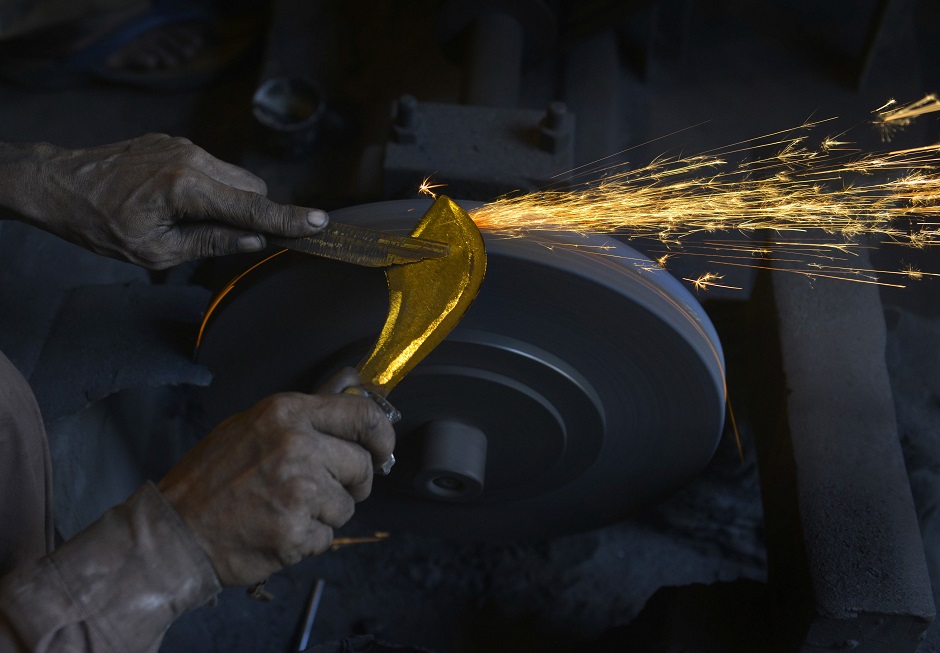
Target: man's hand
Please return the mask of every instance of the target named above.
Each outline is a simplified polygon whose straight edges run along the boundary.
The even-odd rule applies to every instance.
[[[247,411],[223,422],[186,456],[159,482],[159,487],[206,550],[223,585],[243,585],[261,581],[283,567],[330,548],[334,529],[343,525],[353,514],[354,504],[370,495],[374,465],[383,463],[393,451],[395,435],[391,425],[379,407],[369,399],[343,394],[331,395],[284,393],[266,398]]]
[[[191,259],[264,249],[264,233],[292,237],[310,235],[321,230],[328,220],[324,211],[277,204],[267,199],[265,183],[250,172],[217,159],[185,139],[158,134],[150,134],[135,139],[89,149],[67,150],[47,145],[35,146],[39,162],[36,168],[38,178],[17,189],[27,194],[26,220],[100,254],[122,259],[153,269],[163,269]]]

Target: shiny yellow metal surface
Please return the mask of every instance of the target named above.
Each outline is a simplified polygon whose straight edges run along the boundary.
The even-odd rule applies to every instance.
[[[387,319],[373,350],[358,367],[363,382],[386,396],[407,373],[444,339],[460,320],[476,296],[485,274],[486,264],[485,246],[479,230],[467,212],[446,196],[439,196],[410,235],[449,244],[450,250],[446,257],[389,267],[386,271],[389,290],[389,311]]]

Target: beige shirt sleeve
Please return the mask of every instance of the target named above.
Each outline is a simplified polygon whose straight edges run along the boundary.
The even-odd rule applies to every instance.
[[[103,653],[151,653],[157,651],[168,626],[183,613],[208,602],[222,589],[209,559],[170,504],[150,482],[124,503],[109,510],[96,522],[48,556],[28,565],[20,566],[0,581],[0,653],[46,652]]]

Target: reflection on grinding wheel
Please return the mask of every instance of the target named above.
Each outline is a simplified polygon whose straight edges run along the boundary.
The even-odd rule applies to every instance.
[[[722,431],[725,401],[722,352],[715,331],[697,301],[673,278],[636,251],[612,239],[554,234],[558,247],[524,238],[506,239],[484,234],[488,255],[487,280],[460,325],[396,387],[394,403],[404,416],[398,425],[397,466],[387,478],[376,478],[372,497],[358,507],[357,517],[378,530],[409,530],[437,535],[474,538],[536,537],[597,527],[621,519],[688,481],[708,463]],[[209,422],[244,409],[266,394],[291,389],[308,390],[343,365],[355,365],[369,349],[385,319],[389,302],[382,272],[287,252],[253,271],[222,301],[208,325],[198,357],[215,375],[204,399]],[[408,233],[430,204],[427,200],[378,203],[331,212],[335,220]],[[604,246],[604,256],[592,255],[585,246]]]

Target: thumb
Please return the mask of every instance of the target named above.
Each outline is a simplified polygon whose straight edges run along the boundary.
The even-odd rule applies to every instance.
[[[243,190],[219,183],[216,192],[206,193],[203,198],[205,215],[210,218],[236,228],[257,233],[289,237],[300,237],[314,234],[322,230],[328,222],[328,215],[322,210],[276,203],[259,193]]]

